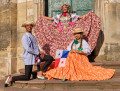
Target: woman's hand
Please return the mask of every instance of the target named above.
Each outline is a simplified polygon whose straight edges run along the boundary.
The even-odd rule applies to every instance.
[[[74,53],[78,53],[82,55],[87,55],[82,51],[73,49],[69,52]]]
[[[78,50],[73,49],[69,52],[74,53],[78,52],[76,51]]]
[[[87,54],[82,51],[77,50],[80,51],[78,53],[82,55],[86,55]]]
[[[42,16],[48,20],[49,20],[53,21],[54,19],[53,18],[42,15]]]
[[[84,18],[85,16],[84,14],[82,17],[81,15],[78,19]]]

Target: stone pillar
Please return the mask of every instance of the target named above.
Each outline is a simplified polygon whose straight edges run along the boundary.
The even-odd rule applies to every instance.
[[[100,16],[101,22],[101,30],[99,34],[98,41],[97,39],[97,44],[95,50],[94,49],[95,55],[94,54],[95,58],[96,56],[95,61],[102,61],[106,60],[106,55],[103,54],[105,54],[104,51],[105,40],[106,38],[105,39],[106,35],[105,36],[106,33],[105,32],[109,29],[104,29],[109,27],[105,27],[107,26],[104,24],[108,24],[106,22],[108,21],[106,19],[107,15],[106,17],[107,11],[106,5],[107,1],[108,0],[95,0],[95,12],[98,16],[99,18]]]
[[[100,38],[98,39],[98,43],[95,49],[95,51],[98,56],[96,59],[96,60],[101,61],[107,60],[108,61],[119,61],[120,59],[119,57],[120,53],[120,41],[119,43],[120,29],[119,31],[120,27],[120,21],[119,23],[120,19],[120,12],[119,14],[120,8],[120,0],[95,0],[95,12],[101,19],[101,24],[102,22],[101,29],[102,30],[101,33],[103,34],[100,34]],[[98,49],[101,44],[102,44],[102,45],[100,49],[100,52]],[[103,40],[103,44],[102,42]]]
[[[10,17],[11,29],[11,73],[13,73],[17,72],[17,0],[12,0],[14,1],[11,0],[10,5],[10,11],[11,19]]]
[[[6,75],[13,73],[15,73],[17,68],[17,60],[16,56],[17,52],[17,31],[16,33],[17,29],[17,6],[16,2],[11,1],[13,0],[9,1],[0,0],[1,5],[0,6],[0,15],[1,19],[0,24],[0,77],[4,77]]]

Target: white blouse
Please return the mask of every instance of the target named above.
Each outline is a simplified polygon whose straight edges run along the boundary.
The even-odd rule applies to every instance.
[[[72,22],[76,22],[80,16],[75,14],[69,13],[71,14]],[[51,17],[53,18],[55,23],[58,23],[60,18],[61,14],[56,14],[58,15]],[[67,19],[67,16],[66,17]]]
[[[91,49],[89,45],[84,38],[82,41],[82,46],[83,50],[82,51],[88,55],[92,54],[91,53],[90,51]],[[72,49],[74,49],[78,50],[78,49],[80,45],[80,43],[76,44],[73,44],[73,48]],[[71,49],[72,43],[75,41],[72,41],[67,48],[67,50],[71,50]]]

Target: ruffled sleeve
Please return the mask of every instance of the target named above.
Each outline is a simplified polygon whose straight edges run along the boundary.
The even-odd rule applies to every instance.
[[[51,17],[53,18],[55,23],[58,23],[59,21],[59,17],[60,19],[61,14],[56,14],[58,15]]]
[[[83,52],[87,54],[88,55],[92,54],[91,53],[91,49],[89,45],[86,41],[86,40],[83,39],[82,44]]]
[[[72,22],[76,22],[80,16],[75,14],[71,14],[72,20]]]

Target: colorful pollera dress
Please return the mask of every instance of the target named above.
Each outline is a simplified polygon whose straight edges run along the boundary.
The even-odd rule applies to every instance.
[[[78,18],[79,16],[75,14],[71,14],[67,16],[57,15],[53,17],[54,21],[52,22],[48,20],[42,16],[40,16],[36,23],[36,27],[34,29],[35,34],[37,38],[39,46],[45,51],[45,53],[50,55],[54,57],[55,57],[56,49],[66,50],[66,49],[68,45],[74,38],[72,32],[73,32],[75,28],[80,28],[84,30],[85,34],[85,38],[88,43],[89,44],[91,48],[91,52],[92,52],[96,45],[97,40],[99,35],[100,27],[100,22],[101,22],[99,17],[92,11],[90,11],[83,19],[82,17],[79,21]]]
[[[90,53],[91,48],[90,47],[88,43],[83,39],[82,42],[82,46],[83,50],[82,51],[87,54],[87,55],[83,55],[76,53],[69,53],[66,60],[65,67],[58,67],[50,70],[45,73],[45,76],[49,79],[57,78],[58,79],[65,79],[73,81],[88,80],[106,80],[111,78],[114,74],[115,70],[113,69],[106,69],[99,66],[93,66],[89,61],[87,57]],[[72,47],[73,40],[66,49],[71,50],[71,45],[73,50],[74,49],[78,50],[78,49],[80,45],[80,43],[76,44],[75,45],[74,43]]]

